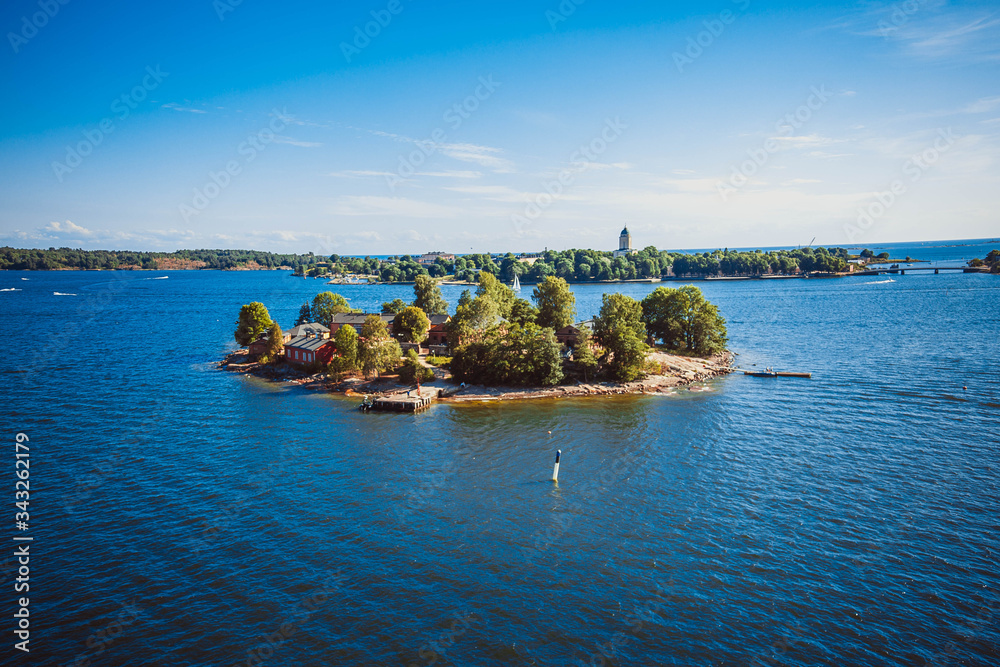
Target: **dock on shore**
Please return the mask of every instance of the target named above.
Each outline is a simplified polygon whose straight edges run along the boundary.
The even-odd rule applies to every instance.
[[[438,390],[427,390],[402,392],[374,398],[368,404],[367,410],[401,412],[418,412],[428,408],[432,404],[438,394]]]

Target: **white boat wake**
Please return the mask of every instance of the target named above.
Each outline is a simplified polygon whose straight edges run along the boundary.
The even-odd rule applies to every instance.
[[[878,284],[892,283],[896,282],[895,280],[890,278],[890,279],[879,281],[871,281],[863,283],[861,283],[865,285]]]
[[[22,291],[21,289],[17,288],[2,288],[1,290],[0,288],[0,292],[7,292]]]
[[[67,293],[53,292],[53,295],[60,296],[77,296],[77,294],[73,293]]]

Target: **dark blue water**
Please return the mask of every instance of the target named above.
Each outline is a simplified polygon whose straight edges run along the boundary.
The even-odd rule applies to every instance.
[[[997,422],[1000,415],[1000,277],[964,274],[699,284],[726,317],[738,363],[814,372],[812,380],[764,380],[735,375],[669,396],[436,406],[421,415],[360,414],[352,400],[306,392],[216,370],[213,363],[234,346],[232,328],[241,304],[259,299],[288,327],[302,302],[327,286],[275,272],[25,273],[0,273],[1,305],[3,417],[10,512],[13,516],[13,435],[21,430],[31,436],[31,657],[31,664],[149,665],[998,665],[1000,597]],[[338,288],[359,309],[411,294],[409,286]],[[606,285],[574,286],[581,316],[594,314]],[[8,620],[16,602],[8,557],[2,605]],[[13,620],[6,621],[3,664],[13,664]],[[555,448],[564,450],[559,485],[548,482]],[[620,290],[639,298],[655,286],[627,285]]]

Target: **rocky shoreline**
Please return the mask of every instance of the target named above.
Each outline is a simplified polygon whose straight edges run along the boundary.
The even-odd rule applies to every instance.
[[[450,380],[450,375],[440,369],[434,369],[438,376],[434,382],[422,386],[422,395],[434,395],[439,401],[459,403],[467,402],[569,397],[670,393],[676,389],[733,373],[734,355],[728,351],[706,359],[674,355],[657,351],[650,354],[650,359],[660,364],[662,372],[630,383],[594,382],[548,387],[489,387],[478,385],[457,385]],[[246,349],[230,353],[219,364],[219,368],[275,382],[287,383],[313,390],[352,395],[386,396],[407,391],[412,386],[400,384],[396,375],[384,375],[380,378],[369,380],[359,377],[347,378],[339,381],[331,379],[323,372],[311,374],[286,364],[267,365],[249,361]]]

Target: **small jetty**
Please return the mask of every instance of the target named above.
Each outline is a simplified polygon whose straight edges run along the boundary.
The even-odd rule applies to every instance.
[[[770,371],[753,371],[744,369],[737,369],[739,370],[743,370],[744,375],[755,377],[773,378],[782,377],[807,378],[811,378],[811,372],[794,372]]]
[[[427,409],[434,401],[439,392],[435,390],[415,390],[374,397],[366,397],[359,406],[359,410],[366,411],[417,412]]]

